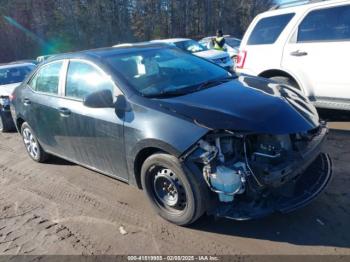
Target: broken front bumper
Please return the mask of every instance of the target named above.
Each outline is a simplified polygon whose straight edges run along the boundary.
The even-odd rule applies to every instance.
[[[319,132],[301,153],[298,158],[291,162],[288,168],[284,169],[281,176],[281,170],[271,173],[270,178],[266,178],[265,184],[271,185],[275,189],[271,189],[269,194],[263,195],[257,200],[248,200],[244,198],[237,197],[233,203],[224,203],[220,202],[209,212],[217,216],[240,220],[245,220],[263,217],[275,212],[288,213],[305,206],[315,199],[327,186],[332,176],[332,163],[328,154],[322,153],[322,148],[328,132],[327,126],[321,125]],[[289,181],[284,184],[279,183],[285,179]]]
[[[279,188],[279,192],[288,192],[292,186],[293,188],[293,192],[289,197],[280,193],[273,193],[267,197],[263,197],[257,201],[248,202],[248,201],[239,200],[229,204],[224,203],[220,203],[214,211],[214,215],[221,217],[224,217],[237,220],[244,220],[260,218],[276,212],[284,213],[288,213],[303,207],[308,204],[318,196],[327,186],[332,176],[332,163],[330,158],[326,153],[321,153],[316,158],[300,176],[293,182],[288,183]]]

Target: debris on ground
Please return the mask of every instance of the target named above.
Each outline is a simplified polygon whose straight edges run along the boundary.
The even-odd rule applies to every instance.
[[[128,234],[128,233],[123,226],[120,226],[119,229],[120,234],[124,235]]]

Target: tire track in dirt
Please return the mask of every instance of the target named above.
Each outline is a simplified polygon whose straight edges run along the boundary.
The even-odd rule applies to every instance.
[[[33,254],[45,253],[47,249],[52,249],[53,246],[57,246],[71,247],[71,251],[73,251],[77,254],[93,254],[93,247],[85,241],[82,241],[82,237],[65,225],[51,221],[49,218],[39,214],[42,208],[33,208],[27,211],[28,207],[15,207],[14,204],[2,202],[0,208],[2,215],[0,218],[0,254]]]
[[[0,166],[4,177],[13,177],[13,181],[17,181],[13,185],[47,200],[54,202],[64,209],[73,209],[77,215],[82,214],[89,217],[100,219],[110,222],[116,225],[129,225],[136,228],[144,233],[149,234],[156,239],[157,244],[159,242],[163,246],[173,246],[175,243],[179,250],[184,250],[191,246],[191,250],[204,251],[209,249],[213,250],[213,244],[204,245],[198,241],[198,235],[192,231],[177,227],[157,217],[157,223],[151,220],[155,218],[130,208],[126,203],[116,201],[112,204],[108,203],[105,199],[101,199],[97,196],[89,193],[74,185],[72,185],[63,179],[48,175],[46,176],[42,174],[38,175],[33,173],[29,174],[11,169],[4,166]],[[223,245],[216,241],[214,250],[219,252],[228,248],[228,245]],[[62,221],[60,217],[51,219],[52,222]],[[184,238],[183,234],[179,234],[179,228],[187,236]]]

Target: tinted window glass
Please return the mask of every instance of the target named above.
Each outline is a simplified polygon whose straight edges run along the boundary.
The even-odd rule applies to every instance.
[[[241,41],[237,39],[231,38],[225,38],[227,44],[232,47],[239,47],[241,43]]]
[[[297,42],[319,41],[323,41],[346,40],[350,40],[350,5],[346,6],[342,6],[318,10],[313,11],[308,14],[300,25],[299,25]]]
[[[156,49],[146,48],[143,50],[138,50],[105,58],[108,63],[121,75],[128,84],[144,96],[155,96],[175,94],[181,94],[195,91],[198,85],[215,79],[226,78],[232,76],[231,74],[222,68],[205,60],[179,50],[170,48],[166,48]]]
[[[29,73],[34,69],[34,65],[32,66],[20,66],[16,67],[0,68],[0,85],[12,84],[13,83],[18,83],[22,82],[27,75]]]
[[[286,14],[275,16],[264,18],[262,19],[257,23],[250,36],[247,44],[250,45],[269,44],[273,44],[277,39],[283,30],[287,25],[294,15],[294,13],[289,13],[291,14]]]
[[[93,66],[89,64],[82,62],[74,61],[70,61],[68,69],[66,87],[66,96],[74,98],[83,99],[88,95],[96,91],[107,89],[111,90],[113,93],[113,85],[110,79],[109,79],[101,73]]]
[[[36,91],[53,94],[58,94],[58,89],[60,74],[62,68],[63,62],[59,61],[61,62],[57,62],[51,63],[42,67],[32,79],[29,84],[32,88]]]

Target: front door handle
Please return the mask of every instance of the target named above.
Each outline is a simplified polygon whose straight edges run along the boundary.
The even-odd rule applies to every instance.
[[[65,108],[61,107],[63,108],[58,108],[58,110],[60,114],[62,117],[66,117],[70,116],[71,112],[68,108]]]
[[[301,56],[305,56],[309,54],[308,53],[303,51],[297,50],[290,53],[290,55],[294,56],[299,56],[297,57]]]
[[[31,104],[31,103],[30,99],[26,98],[24,98],[23,101],[24,105],[26,105],[26,106]]]

